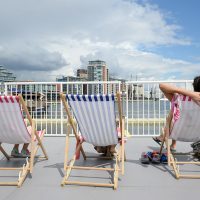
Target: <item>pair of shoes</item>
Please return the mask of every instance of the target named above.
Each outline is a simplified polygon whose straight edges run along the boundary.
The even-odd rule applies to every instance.
[[[156,153],[152,153],[152,160],[151,160],[153,164],[160,164],[161,158],[160,154]]]
[[[168,159],[167,158],[167,153],[163,153],[160,155],[161,154],[157,151],[152,151],[147,152],[142,152],[140,160],[142,164],[150,164],[150,163],[154,164],[158,164],[163,163],[161,164],[166,164]]]
[[[11,152],[11,156],[16,157],[21,157],[21,155],[18,150],[19,149],[13,148]]]
[[[142,152],[140,160],[142,164],[149,164],[150,162],[149,156],[148,153]]]
[[[168,162],[167,153],[162,153],[160,160],[161,163],[166,164]]]
[[[30,153],[28,149],[24,150],[23,148],[21,151],[20,157],[24,158],[29,157],[30,157]]]
[[[161,145],[162,141],[159,137],[152,137],[152,138],[157,144]]]

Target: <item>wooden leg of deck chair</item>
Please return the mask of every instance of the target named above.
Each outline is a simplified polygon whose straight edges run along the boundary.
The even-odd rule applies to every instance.
[[[66,111],[68,118],[68,120],[74,132],[76,138],[78,141],[78,135],[74,121],[70,112],[70,110],[65,98],[66,97],[62,94],[60,95],[63,103],[63,105]],[[84,151],[82,147],[80,149],[83,156],[84,160],[86,160],[86,156]]]
[[[168,146],[167,146],[169,142],[168,143],[168,139],[170,134],[170,126],[173,115],[172,111],[171,109],[166,119],[166,124],[163,130],[163,138],[160,150],[160,154],[161,154],[163,149],[164,143],[165,142],[168,150]]]
[[[71,129],[71,128],[68,124],[67,129],[66,140],[65,147],[65,151],[64,166],[64,171],[68,170],[67,169],[68,156],[69,148],[69,136]]]
[[[44,128],[43,135],[42,134],[41,139],[38,135],[36,131],[35,134],[35,135],[37,139],[38,143],[38,144],[42,150],[43,153],[46,159],[48,160],[48,156],[42,142],[42,139],[44,135],[46,130]]]
[[[164,129],[162,133],[163,134],[163,138],[160,149],[159,153],[161,154],[164,147],[164,144],[166,144],[167,138],[168,132],[167,134],[167,129]]]
[[[35,148],[34,153],[34,157],[35,157],[40,146],[39,141]],[[43,130],[43,133],[40,137],[41,142],[43,138],[45,133],[45,130]],[[45,155],[43,156],[38,157],[38,158],[47,159],[49,158],[47,157]]]
[[[122,145],[121,143],[122,149],[122,156],[121,154],[122,158],[122,164],[121,162],[122,166],[122,175],[124,175],[124,167],[125,153],[125,148],[124,133],[124,125],[125,121],[123,118],[122,123],[122,129],[121,127],[122,133]]]
[[[69,166],[66,171],[66,173],[61,183],[61,186],[64,186],[68,179],[70,175],[71,171],[76,159],[76,155],[74,155],[73,158],[69,164]]]
[[[10,160],[10,157],[9,156],[5,151],[1,145],[0,143],[0,151],[3,153],[7,160]]]
[[[83,144],[79,143],[76,149],[75,155],[73,157],[69,165],[69,166],[70,167],[66,166],[67,170],[65,175],[61,183],[61,186],[64,186],[66,184],[67,180],[68,179],[71,172],[73,166],[76,160],[76,153],[80,151],[81,147],[81,145]]]
[[[169,140],[169,138],[166,143],[167,149],[168,165],[169,166],[171,166],[172,162],[171,157],[170,147]]]
[[[33,170],[34,158],[35,154],[34,156],[35,152],[34,138],[36,130],[35,129],[35,123],[33,120],[32,126],[31,141],[31,148],[30,163],[30,172],[31,174]]]
[[[124,164],[125,156],[124,145],[122,145],[122,156],[121,163],[122,169],[121,174],[124,175]],[[122,143],[124,143],[123,141]]]
[[[22,185],[24,181],[27,176],[28,172],[29,174],[30,166],[30,162],[29,164],[28,159],[27,157],[26,164],[25,163],[22,169],[19,173],[19,177],[17,187],[21,187],[21,185]]]
[[[116,190],[118,186],[118,182],[119,170],[119,166],[118,165],[119,161],[118,154],[115,159],[116,160],[114,174],[114,190]]]
[[[170,151],[170,160],[172,161],[170,161],[173,169],[175,173],[176,178],[179,179],[180,175],[179,171],[179,167],[176,162],[172,154],[171,153]]]

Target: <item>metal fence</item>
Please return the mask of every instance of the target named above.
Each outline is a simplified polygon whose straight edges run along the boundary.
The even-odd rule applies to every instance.
[[[115,93],[120,90],[123,93],[122,98],[123,113],[126,117],[126,131],[127,135],[136,136],[150,136],[159,135],[160,131],[163,126],[168,112],[170,108],[170,102],[166,100],[159,88],[160,81],[138,81],[120,82],[116,81],[114,82],[42,82],[25,82],[5,83],[4,85],[0,85],[1,95],[12,95],[21,94],[25,100],[30,113],[36,122],[37,128],[46,128],[46,136],[64,136],[66,132],[67,117],[65,112],[64,112],[62,103],[60,100],[60,93],[83,94],[94,94],[101,93],[105,94],[110,93]],[[188,80],[184,80],[182,81],[162,81],[169,83],[188,89],[192,90],[192,81]]]

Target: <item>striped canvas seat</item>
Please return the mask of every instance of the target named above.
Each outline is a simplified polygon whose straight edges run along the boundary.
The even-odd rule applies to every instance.
[[[172,101],[172,111],[173,115],[171,129],[170,138],[179,141],[191,142],[195,142],[200,140],[200,105],[192,100],[190,97],[181,95],[174,95],[174,97]]]
[[[81,135],[85,141],[92,144],[96,146],[106,146],[118,143],[118,139],[115,118],[114,95],[67,95],[66,97],[68,101],[78,123]]]
[[[32,173],[33,169],[34,159],[37,152],[40,147],[44,155],[43,158],[48,159],[46,152],[42,143],[42,140],[45,133],[45,130],[36,131],[36,127],[35,122],[31,117],[22,96],[18,95],[19,96],[0,96],[0,150],[9,161],[12,157],[7,154],[2,145],[3,143],[12,144],[19,144],[30,143],[30,147],[31,151],[29,160],[27,157],[26,163],[21,167],[13,167],[15,168],[7,167],[0,167],[0,170],[15,170],[13,171],[19,170],[19,179],[15,182],[0,182],[0,185],[15,185],[20,187],[24,181],[28,173]],[[22,108],[30,126],[27,127],[23,117]]]
[[[115,99],[115,97],[113,94],[107,95],[67,95],[61,94],[61,98],[68,117],[66,140],[64,168],[65,174],[61,183],[62,186],[70,184],[93,186],[112,187],[116,190],[118,183],[118,177],[121,172],[122,176],[124,173],[124,162],[125,158],[124,141],[124,121],[122,116],[121,95],[120,93],[116,93],[117,101]],[[70,174],[73,169],[80,170],[92,170],[107,171],[112,172],[112,182],[106,183],[100,183],[69,180]],[[75,166],[75,163],[80,154],[80,150],[82,154],[85,161],[88,158],[95,158],[106,159],[106,163],[111,165],[111,167],[104,166],[105,160],[103,165],[89,166],[83,166],[79,165]],[[99,155],[88,156],[83,149],[83,142],[89,143],[95,146],[105,147],[106,153],[104,151],[104,155],[99,156]],[[69,145],[71,129],[72,128],[76,138],[77,143],[73,157],[69,161]],[[121,140],[118,144],[118,138],[116,122],[115,109],[115,100],[117,104],[117,110],[119,114],[119,127],[121,134]],[[111,148],[115,147],[112,155],[108,153]],[[78,127],[78,131],[75,122],[76,120]],[[112,159],[116,161],[113,165]],[[112,163],[107,162],[108,158]],[[115,148],[116,144],[118,146]],[[73,117],[76,119],[75,121]]]
[[[172,103],[171,111],[170,112],[168,117],[167,118],[166,126],[164,130],[164,139],[161,145],[160,154],[163,150],[163,146],[165,142],[167,149],[168,161],[168,165],[172,167],[174,171],[176,179],[183,178],[200,178],[200,175],[198,175],[193,172],[189,175],[189,170],[179,170],[180,165],[182,168],[184,164],[190,164],[200,165],[200,161],[193,161],[193,159],[187,157],[187,153],[184,152],[184,155],[186,158],[186,160],[180,159],[180,157],[176,157],[177,154],[182,154],[181,152],[174,154],[172,154],[170,146],[170,143],[168,139],[172,139],[177,141],[190,142],[195,142],[200,140],[200,107],[199,103],[193,101],[190,97],[177,94],[173,97],[171,104]]]
[[[19,103],[19,97],[17,96],[0,96],[0,130],[1,128],[0,137],[0,143],[16,144],[29,143],[30,143],[31,139],[30,135],[23,119],[22,112]]]

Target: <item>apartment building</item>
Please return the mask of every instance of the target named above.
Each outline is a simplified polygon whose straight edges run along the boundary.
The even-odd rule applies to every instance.
[[[95,61],[89,61],[87,69],[88,75],[88,81],[100,82],[101,81],[109,81],[109,71],[108,69],[105,61],[97,60],[93,60]],[[107,93],[107,87],[108,87],[106,83],[104,84],[95,84],[97,83],[89,85],[88,90],[89,90],[89,94],[106,93]]]

